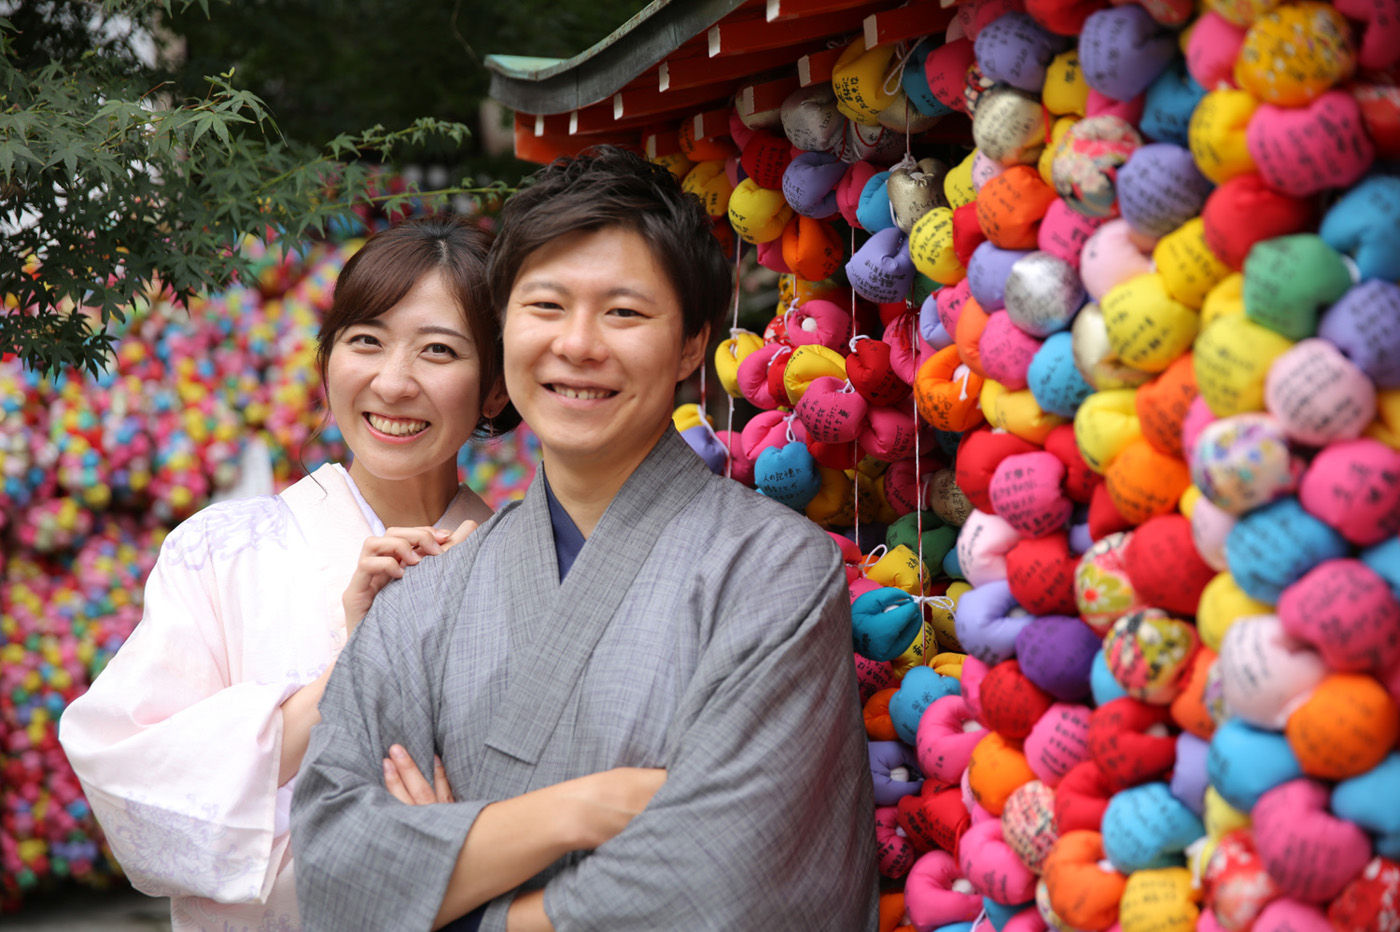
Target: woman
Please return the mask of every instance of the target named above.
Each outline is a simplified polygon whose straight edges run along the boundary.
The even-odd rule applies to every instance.
[[[121,866],[139,890],[171,898],[174,930],[286,932],[300,928],[287,827],[292,788],[335,659],[383,584],[426,556],[443,552],[492,513],[478,495],[457,483],[457,450],[471,437],[495,434],[519,422],[501,387],[500,333],[484,283],[488,235],[454,219],[428,218],[399,225],[373,237],[345,265],[319,336],[318,357],[330,408],[353,456],[348,468],[329,463],[279,495],[213,504],[168,535],[146,587],[144,618],[92,687],[65,711],[60,739]],[[413,801],[403,780],[386,762],[386,780],[400,800]],[[446,799],[445,783],[424,801]]]

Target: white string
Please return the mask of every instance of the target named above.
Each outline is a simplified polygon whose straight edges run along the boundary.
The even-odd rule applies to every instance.
[[[920,433],[920,417],[917,404],[917,393],[911,391],[914,407],[914,444],[916,507],[916,538],[919,584],[921,596],[926,591],[925,566],[923,561],[922,540],[923,485],[920,473],[921,466]],[[919,338],[917,317],[910,313],[911,337],[911,355],[914,365],[918,366],[918,354]],[[925,663],[929,655],[927,647],[928,627],[925,623],[921,628],[921,642]]]
[[[857,455],[859,451],[859,441],[858,437],[852,440],[852,450],[854,465],[852,478],[853,484],[853,506],[854,520],[853,535],[858,548],[860,544],[860,498],[859,494],[860,464]],[[854,353],[859,339],[869,339],[868,335],[857,334],[858,324],[856,314],[856,292],[853,284],[851,290],[851,303],[852,337],[848,344],[850,351]],[[854,226],[850,230],[850,249],[853,256],[855,251],[855,239]]]
[[[924,35],[905,50],[906,43],[902,41],[898,44],[899,51],[891,71],[882,86],[883,93],[891,96],[902,83],[902,76],[908,61],[920,45],[930,37]],[[890,85],[893,78],[893,86]]]
[[[859,565],[861,570],[862,575],[865,575],[865,570],[874,565],[882,557],[888,552],[888,547],[884,544],[879,544],[868,554],[863,557]]]
[[[738,324],[740,280],[741,247],[736,240],[735,247],[736,256],[735,265],[733,319],[730,331],[731,339],[731,352],[737,360],[737,335],[741,332]],[[734,436],[733,428],[734,412],[734,396],[726,391],[727,403],[727,432],[728,438],[725,476],[732,479]]]

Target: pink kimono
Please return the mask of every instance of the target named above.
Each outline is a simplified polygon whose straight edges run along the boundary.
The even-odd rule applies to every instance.
[[[346,642],[342,598],[365,538],[385,531],[341,466],[327,465],[280,494],[213,504],[171,531],[146,585],[143,620],[87,693],[70,705],[61,718],[60,739],[113,851],[134,886],[148,894],[172,897],[172,929],[218,932],[293,932],[301,927],[295,896],[288,819],[294,779],[278,788],[283,701],[323,671]],[[483,522],[490,510],[463,487],[436,525],[453,530],[466,518]]]

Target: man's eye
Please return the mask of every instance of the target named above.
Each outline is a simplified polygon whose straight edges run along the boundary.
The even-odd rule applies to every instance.
[[[639,317],[644,316],[639,312],[630,308],[613,308],[611,313],[617,316],[629,318]]]

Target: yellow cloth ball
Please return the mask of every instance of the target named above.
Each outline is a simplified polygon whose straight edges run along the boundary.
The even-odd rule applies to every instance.
[[[1202,643],[1212,651],[1219,652],[1226,632],[1239,618],[1272,613],[1274,607],[1251,598],[1242,590],[1229,572],[1222,572],[1213,578],[1202,591],[1197,612],[1197,627]]]
[[[1218,185],[1234,177],[1255,171],[1255,164],[1246,144],[1246,129],[1260,103],[1246,90],[1222,89],[1209,92],[1201,99],[1192,113],[1188,126],[1188,140],[1189,148],[1198,168],[1209,180]]]
[[[792,208],[788,205],[781,191],[762,188],[751,178],[746,178],[735,187],[729,199],[727,210],[730,223],[736,234],[749,243],[756,244],[770,242],[779,238],[787,224],[794,215]]]
[[[1200,310],[1213,287],[1232,273],[1207,245],[1204,236],[1204,221],[1196,216],[1162,238],[1153,250],[1153,258],[1157,271],[1162,277],[1171,297],[1193,309]]]
[[[1217,418],[1264,409],[1264,383],[1273,361],[1293,345],[1291,341],[1274,331],[1256,324],[1242,314],[1221,317],[1200,333],[1194,346],[1192,358],[1199,392]]]
[[[1141,428],[1137,413],[1135,389],[1114,389],[1090,394],[1077,410],[1073,421],[1076,444],[1086,464],[1096,472],[1102,473],[1122,449],[1141,437]]]
[[[1100,302],[1111,348],[1118,359],[1132,367],[1149,372],[1161,372],[1190,348],[1199,328],[1199,315],[1190,307],[1172,297],[1163,274],[1150,272],[1135,277],[1112,288]]]
[[[953,238],[953,211],[946,207],[936,207],[923,215],[912,229],[909,241],[910,254],[916,269],[925,276],[943,285],[953,285],[966,277],[967,271],[955,252]]]

